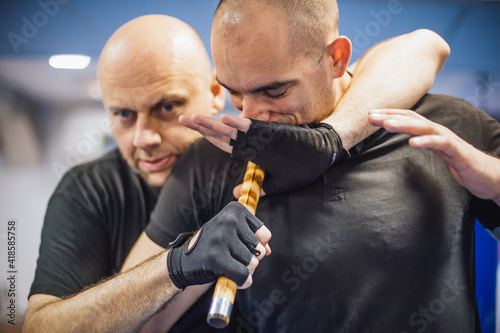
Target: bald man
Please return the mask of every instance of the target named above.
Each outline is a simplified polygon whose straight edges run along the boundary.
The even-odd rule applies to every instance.
[[[489,227],[499,227],[498,185],[491,186],[492,191],[472,193],[457,183],[448,170],[452,156],[447,156],[446,166],[437,154],[408,145],[408,136],[380,130],[350,149],[351,155],[328,168],[308,185],[290,192],[266,196],[261,199],[256,214],[273,233],[271,255],[260,262],[254,274],[252,287],[238,293],[236,297],[241,317],[248,322],[239,331],[259,332],[480,332],[480,325],[476,310],[474,258],[474,227],[476,218]],[[275,139],[263,135],[274,129],[288,128],[288,124],[303,126],[321,121],[344,96],[352,78],[346,72],[351,46],[349,40],[338,32],[338,8],[335,0],[302,1],[298,0],[222,0],[215,14],[212,29],[212,47],[218,82],[230,92],[232,102],[242,111],[242,117],[231,121],[250,123],[248,133],[241,129],[231,143],[233,156],[241,156],[241,141],[251,147],[253,139],[265,146],[274,144]],[[165,247],[173,234],[197,228],[233,199],[231,189],[241,180],[245,163],[231,158],[205,141],[199,139],[186,151],[173,174],[165,185],[146,231],[151,240]],[[412,107],[432,122],[417,117],[418,126],[396,125],[392,130],[426,135],[411,141],[413,146],[428,135],[455,140],[444,128],[448,128],[475,148],[460,144],[453,149],[467,149],[466,154],[483,150],[495,156],[500,155],[500,123],[463,100],[444,95],[427,95]],[[378,112],[378,117],[372,114],[371,120],[389,129],[394,123],[405,122],[416,114]],[[498,168],[494,169],[479,181],[499,181]],[[171,179],[182,179],[185,187],[175,187]],[[195,198],[208,198],[201,206]],[[197,168],[209,155],[210,161]],[[210,177],[219,174],[227,175],[223,178]]]
[[[241,214],[241,207],[231,207],[211,223],[218,228],[205,228],[197,242],[186,244],[189,239],[181,235],[176,244],[192,246],[189,256],[179,250],[165,250],[156,245],[144,248],[159,254],[132,269],[124,261],[131,248],[149,221],[149,215],[156,203],[159,189],[168,177],[180,156],[200,134],[182,126],[178,121],[179,116],[200,113],[211,117],[224,107],[223,90],[212,74],[210,62],[200,38],[190,26],[170,16],[152,15],[135,19],[122,26],[109,40],[100,57],[98,74],[103,93],[103,102],[111,122],[118,149],[97,160],[74,168],[65,175],[50,200],[45,218],[36,276],[32,286],[24,328],[25,332],[81,331],[86,332],[121,332],[138,330],[174,297],[181,301],[184,295],[206,288],[189,287],[181,293],[182,289],[188,285],[213,281],[217,275],[232,275],[244,288],[252,283],[251,273],[265,254],[270,252],[265,247],[270,238],[270,232],[255,219],[236,226],[225,222],[235,220],[234,214]],[[403,55],[427,64],[426,72],[410,64],[398,76],[412,75],[415,85],[394,84],[398,94],[415,101],[429,88],[448,54],[447,45],[435,35],[420,31],[380,45],[365,57],[353,79],[364,91],[367,84],[395,65],[391,57],[380,57],[380,52],[399,57]],[[183,307],[171,306],[161,315],[155,317],[144,329],[167,330],[184,311]],[[364,93],[345,100],[343,108],[355,108],[361,99],[374,100],[377,107],[391,107],[393,90],[384,98],[384,90],[369,94]],[[213,255],[224,251],[241,253],[238,257],[227,259]],[[220,237],[231,232],[247,235],[244,242],[237,237]],[[182,266],[200,274],[186,278]],[[415,52],[413,45],[426,40],[421,52]],[[220,248],[205,247],[210,241],[220,244]],[[167,260],[175,270],[174,278],[167,268]],[[347,134],[342,134],[345,141],[356,140]],[[251,248],[257,248],[262,255],[257,255]],[[126,271],[117,275],[123,264]],[[133,255],[126,261],[133,263]],[[367,115],[368,108],[362,110]],[[361,128],[369,125],[361,123]]]

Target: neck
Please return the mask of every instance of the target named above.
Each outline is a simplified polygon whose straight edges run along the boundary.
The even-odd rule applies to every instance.
[[[351,77],[347,72],[341,77],[333,80],[331,89],[333,89],[332,92],[333,96],[333,100],[332,105],[328,104],[324,110],[323,108],[323,113],[317,115],[318,119],[314,121],[320,122],[324,122],[329,124],[333,126],[334,125],[331,120],[334,116],[336,111],[337,106],[342,99],[344,95],[347,91],[351,81]],[[334,126],[335,129],[338,126]],[[330,103],[330,101],[327,102]]]
[[[343,76],[336,80],[335,84],[336,94],[335,107],[336,107],[338,103],[342,98],[346,91],[347,91],[352,79],[350,75],[346,71]]]

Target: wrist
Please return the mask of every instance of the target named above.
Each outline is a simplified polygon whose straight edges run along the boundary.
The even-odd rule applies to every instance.
[[[322,135],[327,137],[330,142],[331,146],[331,153],[332,153],[330,166],[342,158],[345,153],[347,152],[344,148],[342,139],[338,133],[331,124],[326,122],[322,122],[317,126],[322,128],[328,131]]]
[[[161,254],[159,255],[158,262],[159,262],[158,267],[161,267],[161,277],[165,284],[166,285],[170,286],[171,290],[175,293],[181,292],[184,289],[177,287],[177,286],[172,280],[170,274],[168,262],[169,254],[170,254],[172,249],[168,249]]]
[[[163,258],[164,268],[164,272],[166,272],[166,278],[175,290],[182,291],[186,286],[184,285],[184,281],[182,281],[182,274],[179,274],[178,270],[177,270],[173,267],[172,260],[177,260],[172,258],[173,254],[174,248],[172,248],[168,250],[167,249],[165,257]]]

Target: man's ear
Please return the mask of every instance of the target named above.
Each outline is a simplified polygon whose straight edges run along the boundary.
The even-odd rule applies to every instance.
[[[217,82],[216,78],[216,74],[215,69],[212,75],[212,77],[210,86],[210,90],[212,95],[212,115],[215,115],[220,112],[224,108],[225,102],[225,93],[223,87]]]
[[[327,47],[327,53],[331,56],[333,64],[333,73],[335,78],[342,77],[344,75],[350,60],[352,52],[352,46],[350,41],[347,37],[343,36],[339,36],[330,43]]]

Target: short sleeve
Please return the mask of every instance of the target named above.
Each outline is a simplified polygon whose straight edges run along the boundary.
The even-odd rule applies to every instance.
[[[59,297],[71,295],[118,272],[130,250],[146,226],[157,199],[158,193],[150,187],[135,173],[131,170],[116,149],[96,160],[73,168],[62,178],[50,200],[46,212],[41,238],[41,242],[35,277],[30,294],[43,293]]]
[[[480,223],[488,230],[493,231],[500,226],[500,208],[496,203],[491,200],[486,200],[473,197],[470,203],[470,211],[473,216],[477,218]],[[479,110],[481,137],[482,135],[482,150],[494,156],[499,157],[500,155],[500,125],[497,120],[494,119],[481,110]]]
[[[481,199],[473,196],[470,202],[469,210],[470,214],[476,218],[481,224],[485,228],[491,231],[493,231],[500,226],[500,207],[494,201]]]
[[[82,198],[65,190],[60,192],[56,190],[49,202],[42,231],[42,237],[34,282],[31,288],[30,295],[40,293],[48,294],[60,297],[69,295],[80,291],[85,287],[98,282],[109,270],[109,244],[106,231],[96,214],[92,211],[91,207],[85,205],[86,201]]]
[[[481,121],[481,125],[483,141],[483,150],[495,156],[500,157],[500,125],[497,120],[482,112]]]

